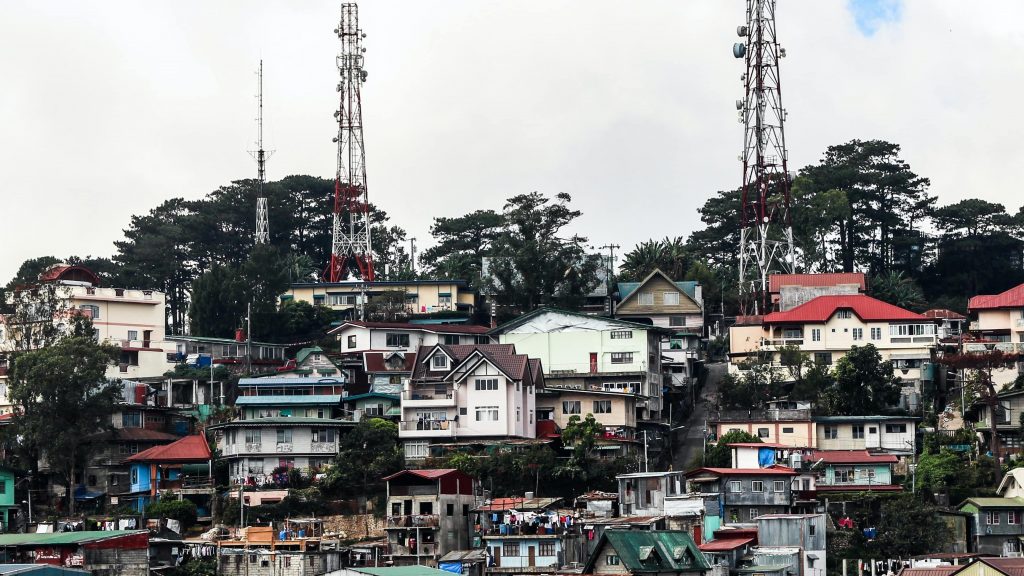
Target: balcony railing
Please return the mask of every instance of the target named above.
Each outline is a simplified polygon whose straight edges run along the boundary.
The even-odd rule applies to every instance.
[[[969,323],[969,330],[974,331],[979,331],[980,329],[980,324],[978,321],[974,321]]]
[[[802,346],[804,342],[804,337],[794,337],[791,338],[762,339],[761,344],[763,348],[773,347],[794,346]]]
[[[402,399],[403,403],[411,406],[455,406],[455,396],[453,388],[415,388],[411,390],[404,390],[402,393]]]
[[[418,544],[413,548],[393,543],[389,543],[388,548],[387,555],[398,556],[434,556],[436,551],[436,542]]]
[[[389,516],[387,519],[387,528],[405,528],[428,527],[437,527],[439,524],[439,516],[434,514],[421,514],[417,515],[409,515]]]
[[[444,431],[454,428],[454,421],[448,420],[404,420],[400,422],[400,429],[407,431]]]
[[[280,453],[291,453],[294,449],[294,445],[291,443],[277,443],[275,452]]]

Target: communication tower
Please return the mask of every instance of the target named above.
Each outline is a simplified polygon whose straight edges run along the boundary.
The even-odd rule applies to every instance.
[[[356,3],[342,3],[339,27],[335,31],[341,42],[341,50],[336,62],[341,76],[337,89],[340,94],[340,107],[334,114],[338,121],[338,133],[334,140],[337,145],[337,167],[333,213],[332,248],[330,261],[324,278],[332,283],[344,279],[347,267],[354,261],[364,281],[374,281],[374,269],[371,246],[371,232],[366,181],[365,158],[361,109],[361,87],[367,76],[364,66],[364,48],[360,45],[365,36],[358,23],[358,8]]]
[[[737,33],[744,41],[733,44],[733,56],[745,60],[746,70],[741,78],[745,90],[744,99],[735,101],[740,121],[745,126],[744,149],[740,158],[743,164],[743,178],[741,192],[741,218],[739,260],[739,293],[742,314],[768,313],[768,276],[774,272],[793,272],[795,268],[795,254],[790,215],[790,176],[787,169],[788,159],[784,133],[784,123],[787,113],[782,104],[779,59],[787,55],[776,39],[775,0],[746,0],[746,24],[737,27]]]
[[[258,74],[258,113],[257,122],[258,126],[257,149],[253,154],[257,161],[258,171],[258,185],[255,244],[265,244],[269,242],[269,232],[267,202],[264,192],[265,174],[265,163],[268,156],[263,147],[263,63],[261,59]]]

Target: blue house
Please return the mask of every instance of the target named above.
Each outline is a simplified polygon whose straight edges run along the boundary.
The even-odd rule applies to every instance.
[[[126,461],[130,467],[130,493],[122,498],[127,501],[132,501],[136,510],[143,513],[147,504],[157,500],[162,493],[171,493],[182,499],[188,499],[196,503],[198,516],[209,516],[213,489],[211,474],[212,453],[204,435],[190,435],[170,444],[154,447],[129,457]]]
[[[539,573],[550,573],[552,569],[581,559],[577,557],[579,530],[566,527],[554,507],[561,501],[557,498],[494,498],[473,511],[477,514],[476,523],[480,540],[479,545],[487,550],[491,560],[490,572],[506,572],[518,574]],[[566,541],[572,540],[575,544]]]

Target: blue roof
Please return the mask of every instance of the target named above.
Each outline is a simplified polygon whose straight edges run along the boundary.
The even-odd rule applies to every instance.
[[[620,296],[623,301],[626,298],[640,286],[641,282],[619,282],[617,285]],[[700,283],[696,281],[678,281],[673,283],[687,295],[691,298],[695,299],[696,287]]]
[[[380,398],[398,401],[400,396],[396,394],[388,394],[371,392],[362,394],[348,396],[343,398],[344,402],[354,401],[369,398]]]
[[[236,405],[303,405],[326,404],[336,404],[340,403],[342,397],[339,393],[338,395],[306,395],[284,396],[273,395],[255,396],[238,396],[235,402]]]
[[[260,378],[241,378],[238,382],[238,386],[264,386],[268,385],[281,386],[293,386],[319,384],[345,384],[344,380],[337,377],[298,377],[294,378],[276,377],[271,376]]]

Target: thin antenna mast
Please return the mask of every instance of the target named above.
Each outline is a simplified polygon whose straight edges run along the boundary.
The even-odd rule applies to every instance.
[[[257,149],[253,155],[257,159],[258,174],[257,215],[256,219],[255,244],[264,244],[269,243],[269,231],[267,201],[264,192],[264,186],[266,178],[265,171],[266,158],[270,155],[263,149],[263,62],[261,58],[258,73],[258,113],[257,122],[258,126]]]
[[[340,94],[340,107],[334,114],[338,121],[338,135],[334,140],[337,144],[337,167],[333,216],[332,245],[330,262],[324,276],[328,282],[339,282],[344,278],[348,265],[354,262],[363,281],[373,281],[375,276],[371,244],[371,231],[365,169],[365,156],[361,110],[361,87],[368,73],[363,69],[365,49],[360,45],[365,33],[359,28],[357,3],[342,3],[339,27],[335,31],[341,42],[341,52],[337,58],[340,80],[337,89]]]
[[[741,313],[745,315],[769,313],[768,292],[768,277],[772,272],[795,272],[795,251],[790,215],[790,192],[791,178],[787,168],[788,156],[784,134],[784,123],[787,113],[782,104],[779,59],[786,56],[786,50],[778,45],[776,35],[775,0],[747,0],[746,25],[737,27],[737,35],[747,38],[745,42],[732,45],[735,58],[745,58],[746,71],[742,78],[745,88],[745,98],[736,102],[740,121],[745,127],[741,197],[741,220],[739,258],[739,289]]]

